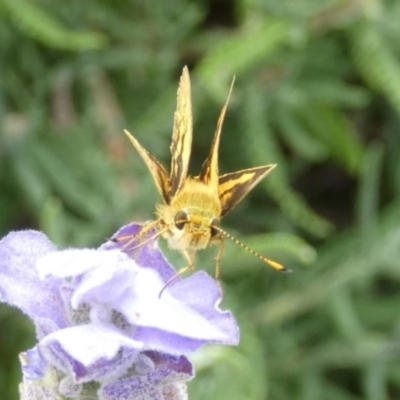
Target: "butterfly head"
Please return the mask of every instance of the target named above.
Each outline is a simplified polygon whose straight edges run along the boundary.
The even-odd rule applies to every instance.
[[[164,218],[167,216],[164,212],[164,216],[163,223],[169,227],[165,237],[168,241],[171,248],[183,251],[195,251],[206,248],[210,243],[210,241],[216,238],[219,234],[219,233],[216,227],[219,227],[219,218],[210,212],[191,207],[188,207],[183,209],[175,210],[175,212],[170,214],[170,218]]]
[[[187,249],[194,250],[204,249],[209,245],[210,241],[218,235],[218,231],[214,227],[219,225],[219,219],[212,215],[208,215],[200,210],[193,210],[187,209],[180,210],[175,214],[174,221],[174,231],[176,236],[180,237],[181,241],[181,245]]]

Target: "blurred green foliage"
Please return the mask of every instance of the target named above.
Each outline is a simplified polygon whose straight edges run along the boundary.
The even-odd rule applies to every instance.
[[[400,2],[393,0],[328,0],[324,2],[309,0],[205,0],[197,3],[188,0],[111,2],[106,0],[0,0],[0,235],[12,230],[32,227],[46,232],[59,246],[97,246],[128,220],[149,220],[159,199],[147,170],[121,131],[125,127],[168,166],[170,158],[169,149],[178,78],[185,63],[191,70],[195,121],[192,172],[197,174],[209,148],[217,117],[234,74],[237,80],[226,120],[220,153],[222,172],[276,162],[279,167],[225,220],[224,227],[258,251],[284,262],[295,272],[279,275],[233,244],[228,245],[223,261],[224,308],[231,307],[241,326],[241,345],[230,348],[208,346],[193,356],[198,375],[189,385],[190,399],[321,400],[392,400],[400,397],[400,111]],[[19,377],[17,354],[35,343],[31,325],[20,313],[2,305],[0,309],[0,399],[16,400]],[[205,252],[197,266],[213,272],[213,250]],[[177,254],[169,253],[172,261],[183,262]]]

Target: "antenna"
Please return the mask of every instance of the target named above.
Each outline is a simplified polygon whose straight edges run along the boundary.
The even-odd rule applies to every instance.
[[[212,225],[212,227],[224,236],[228,238],[232,241],[251,254],[255,256],[273,268],[281,272],[292,272],[281,264],[265,257],[237,239],[219,226]]]

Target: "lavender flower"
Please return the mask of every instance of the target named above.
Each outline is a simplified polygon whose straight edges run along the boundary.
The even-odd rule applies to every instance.
[[[173,280],[159,298],[160,292],[167,281],[177,273],[167,262],[153,240],[133,252],[131,243],[116,243],[109,241],[99,249],[70,249],[58,251],[44,234],[33,231],[12,232],[0,242],[0,301],[16,306],[32,319],[35,325],[38,344],[20,356],[23,370],[23,383],[20,390],[22,400],[48,400],[69,398],[91,400],[127,400],[152,399],[178,400],[187,398],[185,381],[194,377],[193,367],[185,356],[207,343],[237,344],[239,334],[237,326],[230,312],[222,312],[218,307],[220,292],[217,283],[204,272],[198,272],[187,278]],[[131,235],[139,231],[140,226],[132,224],[121,229],[117,235]]]

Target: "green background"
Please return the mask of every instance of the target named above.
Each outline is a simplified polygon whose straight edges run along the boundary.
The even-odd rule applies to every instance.
[[[321,400],[387,400],[400,398],[400,39],[400,1],[367,0],[273,0],[209,1],[5,0],[0,0],[0,236],[14,229],[35,228],[44,231],[59,246],[97,246],[126,222],[150,220],[160,199],[147,169],[122,132],[126,127],[167,166],[179,75],[185,64],[191,70],[194,114],[194,143],[190,171],[196,176],[209,150],[216,122],[234,74],[236,81],[224,127],[220,153],[221,173],[272,163],[279,165],[223,222],[224,228],[260,253],[284,263],[293,273],[279,274],[236,245],[228,242],[221,269],[225,298],[222,308],[231,308],[241,327],[241,344],[236,347],[207,346],[192,356],[198,375],[189,385],[190,399]],[[0,305],[0,399],[15,400],[20,376],[17,354],[34,345],[32,325],[16,310]],[[213,273],[215,248],[202,253],[196,267]],[[181,255],[165,249],[176,267],[184,265]]]

